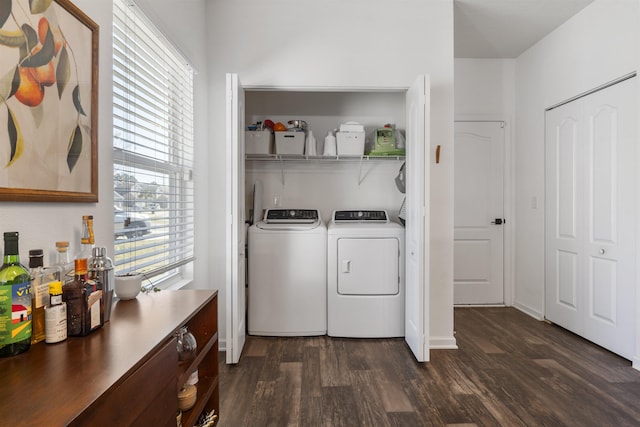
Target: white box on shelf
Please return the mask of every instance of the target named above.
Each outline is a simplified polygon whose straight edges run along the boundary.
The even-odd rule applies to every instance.
[[[250,154],[254,155],[259,154],[274,154],[274,140],[272,131],[269,129],[259,131],[245,131],[245,154]]]
[[[305,132],[288,131],[275,132],[276,154],[287,155],[300,155],[304,154]]]
[[[337,156],[361,156],[364,154],[365,138],[365,132],[336,132],[337,150]]]

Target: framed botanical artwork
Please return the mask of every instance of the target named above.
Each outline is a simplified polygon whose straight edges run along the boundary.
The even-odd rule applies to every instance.
[[[0,0],[0,201],[93,202],[98,202],[98,155],[97,150],[98,62],[99,26],[68,0]]]

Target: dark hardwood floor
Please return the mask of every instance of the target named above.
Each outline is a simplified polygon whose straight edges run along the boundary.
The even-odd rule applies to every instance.
[[[571,426],[640,426],[640,373],[632,368],[629,362],[558,327],[537,321],[512,308],[456,308],[455,325],[458,350],[431,350],[431,362],[422,364],[416,362],[403,339],[339,339],[327,337],[285,338],[249,337],[238,365],[226,365],[222,356],[220,370],[221,427],[254,426]]]

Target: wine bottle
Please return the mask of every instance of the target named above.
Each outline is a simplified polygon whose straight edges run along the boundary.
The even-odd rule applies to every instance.
[[[4,232],[4,244],[5,248],[2,266],[0,268],[0,357],[4,357],[16,355],[26,351],[30,348],[32,331],[32,301],[30,275],[26,267],[21,264],[18,249],[19,232]]]

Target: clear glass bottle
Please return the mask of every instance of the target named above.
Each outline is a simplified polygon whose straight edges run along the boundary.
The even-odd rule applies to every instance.
[[[29,265],[31,280],[32,306],[32,330],[31,345],[45,340],[45,307],[49,302],[49,282],[59,280],[59,274],[57,269],[43,266],[43,249],[34,249],[29,251]]]
[[[53,281],[49,283],[49,290],[50,302],[45,308],[45,343],[57,343],[67,339],[67,307],[66,303],[62,301],[62,282],[58,281]]]
[[[83,223],[82,223],[81,246],[81,250],[80,255],[76,258],[85,258],[90,259],[92,255],[93,248],[95,244],[94,232],[93,227],[93,215],[84,215],[82,218]]]
[[[69,241],[56,241],[57,259],[56,267],[59,269],[59,280],[64,284],[73,282],[74,278],[74,263],[70,259],[68,249],[69,245]]]
[[[188,362],[193,360],[196,355],[197,343],[195,338],[191,332],[189,332],[187,326],[183,326],[176,332],[177,344],[178,358],[179,362]]]
[[[4,252],[3,263],[0,269],[0,357],[4,357],[16,355],[26,351],[30,348],[32,329],[32,301],[30,275],[26,267],[21,264],[18,249],[19,232],[4,232]]]

